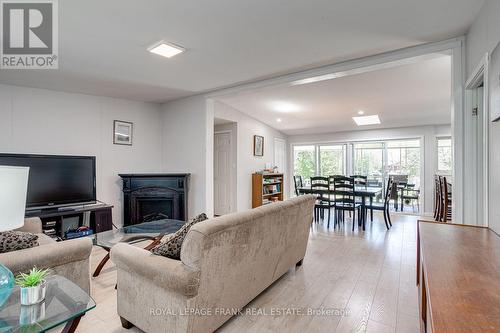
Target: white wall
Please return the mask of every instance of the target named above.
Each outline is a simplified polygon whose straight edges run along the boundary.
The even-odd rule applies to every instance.
[[[395,139],[418,138],[422,138],[424,150],[423,162],[424,168],[424,177],[422,181],[424,188],[425,200],[423,210],[425,214],[432,214],[433,210],[433,199],[434,177],[437,167],[437,162],[436,158],[437,154],[436,138],[440,136],[451,136],[451,125],[438,125],[436,126],[423,126],[387,129],[357,131],[295,136],[289,136],[289,168],[290,172],[287,178],[294,177],[291,173],[293,169],[292,145],[297,144],[332,143],[336,142],[341,143],[357,141],[388,140]]]
[[[213,101],[214,115],[216,118],[220,118],[232,121],[237,123],[237,207],[237,211],[243,211],[252,208],[252,194],[251,173],[264,169],[267,162],[273,164],[274,156],[274,138],[287,139],[286,135],[228,105],[218,101]],[[264,137],[264,157],[258,157],[253,155],[253,139],[254,135],[259,135]],[[289,178],[285,177],[285,188],[288,189]]]
[[[474,69],[484,55],[488,52],[492,53],[491,57],[489,77],[490,97],[489,103],[490,111],[492,107],[500,107],[500,105],[492,103],[494,98],[499,98],[500,62],[500,47],[497,47],[500,41],[500,1],[496,0],[487,0],[470,29],[466,41],[467,69],[467,78],[471,75]],[[496,204],[500,199],[500,154],[498,153],[500,148],[500,122],[489,122],[489,143],[490,141],[489,154],[490,182],[489,219],[490,227],[498,233],[500,233],[500,206]]]
[[[96,156],[97,170],[97,199],[113,205],[113,219],[116,224],[122,224],[122,204],[121,183],[117,173],[142,172],[161,172],[162,130],[160,121],[161,117],[159,105],[118,99],[4,85],[0,85],[0,152],[75,155],[89,155]],[[113,145],[113,123],[114,119],[134,122],[134,138],[133,146]]]
[[[204,212],[209,216],[213,216],[213,117],[204,97],[200,96],[194,96],[167,103],[162,105],[163,151],[163,168],[165,172],[184,172],[191,173],[188,201],[188,215],[191,219],[197,214]]]

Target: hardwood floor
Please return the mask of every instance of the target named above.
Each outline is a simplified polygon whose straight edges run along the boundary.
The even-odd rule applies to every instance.
[[[291,270],[249,304],[246,308],[258,312],[258,315],[243,314],[233,318],[220,328],[218,332],[396,332],[419,332],[417,290],[415,285],[416,255],[416,223],[417,217],[398,214],[393,215],[393,228],[387,232],[381,214],[376,213],[373,223],[368,222],[366,232],[351,231],[351,222],[347,221],[344,228],[333,230],[332,223],[329,230],[321,223],[313,226],[303,267]],[[116,272],[111,261],[105,267],[99,277],[92,279],[92,294],[98,305],[83,318],[77,331],[81,333],[92,332],[141,332],[135,328],[128,330],[122,328],[116,312]],[[304,312],[311,311],[331,310],[334,314],[301,315],[286,313],[279,315],[270,312],[284,309],[299,310]],[[91,260],[93,269],[105,254],[103,250],[96,247],[93,251]],[[346,310],[345,315],[337,312]]]

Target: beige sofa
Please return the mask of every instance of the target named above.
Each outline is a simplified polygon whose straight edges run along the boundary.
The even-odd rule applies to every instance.
[[[157,333],[162,332],[210,332],[215,330],[232,316],[228,313],[221,313],[220,309],[241,309],[292,267],[301,265],[306,249],[315,200],[315,196],[300,196],[283,202],[276,203],[244,212],[232,214],[198,223],[190,229],[182,246],[180,261],[154,255],[147,251],[124,243],[116,245],[111,251],[111,258],[117,266],[118,274],[118,312],[124,327],[129,327],[133,324],[145,332]],[[206,315],[185,315],[187,311],[204,311]]]
[[[31,218],[25,220],[25,226],[17,230],[38,234],[38,247],[0,254],[0,262],[10,269],[15,274],[28,271],[35,266],[39,268],[50,268],[54,273],[65,277],[79,285],[84,290],[90,293],[90,263],[89,259],[92,248],[92,243],[91,239],[86,237],[73,240],[58,242],[42,233],[42,225],[39,218]]]

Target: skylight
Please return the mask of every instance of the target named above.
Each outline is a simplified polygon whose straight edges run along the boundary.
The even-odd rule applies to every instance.
[[[379,124],[381,123],[378,115],[369,115],[371,116],[352,117],[356,124],[359,126],[374,125]]]
[[[159,43],[149,48],[148,49],[149,52],[163,56],[167,58],[170,58],[185,51],[185,49],[179,46],[168,43],[162,42]]]

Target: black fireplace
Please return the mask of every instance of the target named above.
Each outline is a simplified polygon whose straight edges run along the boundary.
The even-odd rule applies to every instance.
[[[181,220],[186,220],[187,216],[187,203],[189,174],[120,174],[119,176],[123,179],[124,211],[124,226],[165,218]]]

